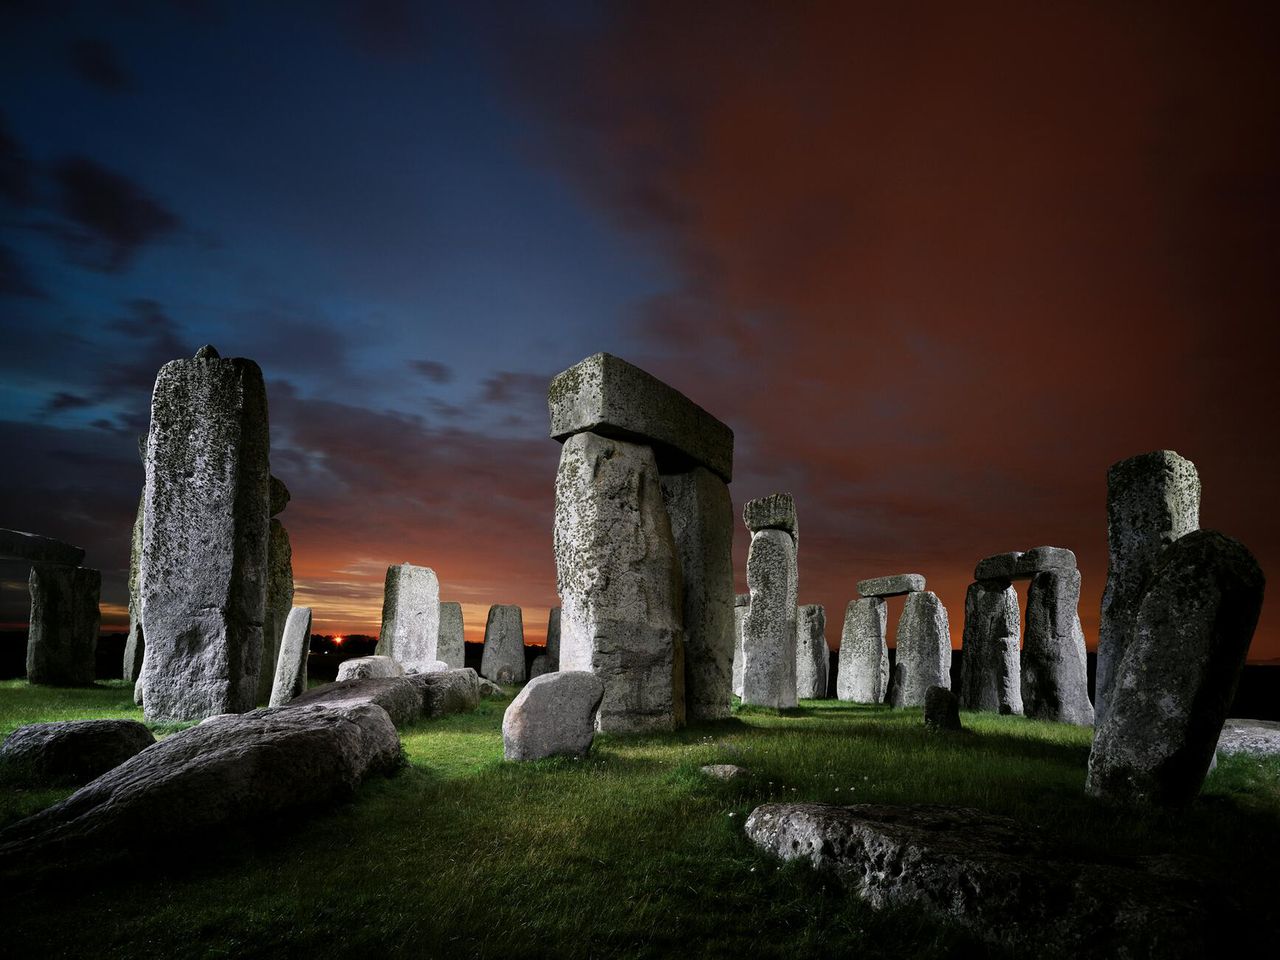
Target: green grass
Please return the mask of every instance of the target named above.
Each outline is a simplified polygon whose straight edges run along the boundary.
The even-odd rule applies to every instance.
[[[959,803],[1010,815],[1086,849],[1106,853],[1178,853],[1228,865],[1245,890],[1257,892],[1244,908],[1274,924],[1273,865],[1280,850],[1280,763],[1228,757],[1212,775],[1199,802],[1185,813],[1137,815],[1092,802],[1081,793],[1090,731],[1012,718],[965,713],[966,733],[939,736],[923,730],[920,713],[815,701],[783,716],[743,708],[730,720],[661,736],[598,739],[592,758],[515,765],[502,762],[500,727],[505,701],[487,701],[476,713],[419,724],[402,735],[410,765],[397,776],[366,784],[356,801],[336,810],[228,838],[176,843],[132,865],[93,870],[55,884],[34,882],[0,902],[6,947],[16,956],[173,957],[753,957],[931,957],[984,955],[966,936],[904,911],[876,914],[851,898],[830,876],[758,855],[740,832],[745,816],[763,800]],[[49,717],[139,715],[112,685],[88,691],[40,691],[0,686],[0,730]],[[753,772],[748,781],[710,782],[697,768],[711,762],[736,762]]]

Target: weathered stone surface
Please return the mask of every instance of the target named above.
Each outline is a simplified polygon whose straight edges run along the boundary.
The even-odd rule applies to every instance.
[[[20,727],[8,736],[0,747],[0,775],[5,781],[32,786],[53,785],[78,785],[86,783],[124,762],[156,741],[144,724],[132,720],[113,719],[39,723]]]
[[[552,607],[549,612],[545,652],[558,670],[560,650],[561,620],[561,607]]]
[[[34,563],[38,562],[77,567],[84,560],[85,550],[55,539],[0,527],[0,559],[15,559]]]
[[[1172,859],[1107,857],[1103,862],[1085,859],[1075,850],[1055,847],[1034,830],[1009,819],[972,809],[917,805],[892,806],[867,804],[842,807],[808,803],[769,803],[755,809],[745,823],[746,835],[760,848],[784,860],[805,860],[817,868],[833,870],[856,896],[874,909],[907,908],[960,924],[1000,948],[1015,945],[1029,957],[1046,948],[1077,958],[1151,957],[1194,958],[1209,956],[1222,931],[1210,919],[1220,905],[1212,885],[1199,879],[1191,867]]]
[[[829,653],[825,633],[826,623],[823,605],[802,605],[797,608],[796,665],[796,687],[798,699],[824,699],[827,695]]]
[[[1167,449],[1130,458],[1110,466],[1107,478],[1107,519],[1109,562],[1107,579],[1102,599],[1095,686],[1096,716],[1100,724],[1105,718],[1116,671],[1132,636],[1135,619],[1145,583],[1163,547],[1198,528],[1201,486],[1194,463]]]
[[[1029,717],[1079,725],[1093,724],[1094,712],[1088,695],[1086,646],[1078,615],[1080,576],[1078,569],[1037,573],[1028,590],[1026,635],[1021,657],[1022,698],[1025,715]]]
[[[419,691],[422,698],[421,714],[431,719],[455,713],[471,712],[478,706],[480,699],[480,680],[474,669],[462,668],[412,675],[408,678]]]
[[[937,731],[949,730],[954,731],[962,729],[959,714],[960,702],[955,694],[945,687],[931,686],[926,692],[923,717],[926,728]]]
[[[743,767],[732,764],[710,764],[700,767],[700,772],[713,779],[728,781],[743,779],[749,776],[749,772]]]
[[[394,726],[398,729],[420,719],[423,707],[423,697],[419,678],[425,675],[364,678],[340,681],[313,688],[291,701],[285,710],[316,706],[345,710],[364,705],[376,705],[386,712]]]
[[[546,653],[534,657],[529,668],[529,679],[531,679],[551,673],[557,672],[557,666]]]
[[[506,760],[521,761],[534,760],[556,755],[585,756],[589,751],[594,738],[597,711],[605,694],[605,685],[596,675],[585,671],[562,671],[531,680],[513,700],[505,712],[503,722],[504,755]]]
[[[837,677],[837,698],[843,701],[866,703],[882,703],[887,701],[889,680],[889,657],[886,637],[887,615],[887,603],[883,598],[867,597],[848,603],[843,625]]]
[[[273,688],[274,675],[286,622],[292,609],[294,590],[291,544],[288,533],[279,520],[272,518],[269,525],[267,587],[263,624],[263,647],[259,678],[258,701],[263,702],[270,700]]]
[[[751,599],[743,626],[743,703],[780,709],[796,706],[796,599],[798,583],[795,541],[783,530],[766,529],[753,534],[748,555],[747,578]]]
[[[864,597],[888,597],[924,591],[926,582],[924,575],[912,573],[874,578],[858,581],[857,586],[858,592]]]
[[[501,687],[491,681],[481,677],[479,681],[479,692],[482,699],[487,699],[505,696],[504,692]]]
[[[699,463],[727,482],[732,482],[733,432],[724,424],[665,383],[611,354],[599,353],[584,360],[553,378],[549,388],[550,436],[562,442],[572,435],[588,433],[652,447],[664,472],[681,472]]]
[[[131,548],[128,581],[129,598],[128,602],[129,624],[122,664],[122,678],[133,683],[140,677],[145,648],[145,643],[141,613],[140,590],[140,569],[143,535],[145,492],[140,498],[132,531]]]
[[[1021,554],[1016,563],[1012,579],[1030,578],[1042,572],[1075,570],[1077,566],[1075,554],[1070,549],[1051,546],[1039,546],[1031,549]]]
[[[1280,755],[1280,722],[1244,719],[1227,719],[1224,723],[1215,752],[1225,755],[1246,754],[1261,756],[1273,756]]]
[[[307,669],[312,627],[312,609],[308,607],[293,607],[287,617],[274,675],[274,680],[270,701],[271,706],[284,706],[305,692],[307,685]]]
[[[465,635],[462,609],[460,603],[442,601],[439,606],[439,620],[437,657],[455,669],[465,667]]]
[[[408,673],[426,672],[427,666],[438,658],[437,649],[439,634],[440,603],[438,578],[431,568],[403,563],[389,566],[386,574],[380,633],[375,653],[390,657],[402,664]]]
[[[35,684],[78,686],[93,684],[95,676],[95,655],[100,623],[99,606],[101,575],[98,570],[47,563],[34,563],[30,572],[28,583],[31,602],[26,665],[28,682]]]
[[[656,461],[651,448],[583,432],[565,441],[557,474],[554,538],[558,588],[562,603],[560,669],[564,671],[590,670],[606,685],[598,717],[601,732],[632,732],[673,729],[684,724],[683,603],[680,564],[663,501]]]
[[[500,684],[524,683],[525,679],[524,638],[521,607],[514,605],[492,605],[489,610],[486,624],[481,669],[481,675]]]
[[[134,704],[139,707],[143,707],[144,691],[144,686],[143,677],[140,675],[134,686],[133,696]]]
[[[1110,709],[1096,730],[1089,761],[1087,791],[1094,796],[1125,802],[1179,806],[1190,802],[1199,791],[1214,752],[1261,609],[1265,579],[1254,557],[1241,543],[1214,531],[1203,530],[1184,535],[1166,548],[1153,569],[1137,613],[1133,633],[1116,672]]]
[[[391,657],[380,655],[347,659],[338,665],[337,681],[382,677],[398,677],[406,675],[405,667]]]
[[[743,510],[743,520],[748,530],[754,533],[768,529],[776,529],[785,531],[790,535],[798,548],[798,518],[793,496],[789,493],[778,493],[747,501]]]
[[[947,611],[937,596],[931,592],[915,592],[908,595],[895,635],[896,663],[904,669],[898,705],[909,707],[923,705],[928,687],[935,685],[950,689],[950,670],[951,648]]]
[[[274,517],[283,512],[291,498],[290,492],[285,484],[272,474],[269,478],[269,515]]]
[[[986,580],[1008,580],[1013,579],[1017,570],[1017,563],[1022,554],[1019,550],[988,556],[977,563],[974,573],[974,579],[979,581]]]
[[[684,644],[684,690],[686,717],[691,720],[728,717],[732,692],[732,668],[734,645],[734,594],[732,558],[733,510],[728,488],[720,478],[702,466],[682,473],[662,475],[659,480],[682,573]]]
[[[905,683],[906,671],[903,663],[895,661],[890,671],[890,677],[888,687],[887,702],[894,708],[902,708],[907,705],[904,700],[906,689]]]
[[[741,698],[742,694],[743,626],[749,606],[750,593],[735,595],[734,622],[735,637],[734,656],[732,667],[732,686],[734,695]]]
[[[966,594],[962,647],[963,652],[959,699],[963,709],[1018,715],[1023,713],[1020,658],[1020,617],[1017,591],[1008,580],[987,579],[971,583]]]
[[[269,512],[269,432],[265,389],[260,368],[252,360],[209,358],[171,361],[161,368],[155,383],[147,445],[141,593],[146,639],[144,663],[146,717],[151,720],[193,720],[220,713],[252,710],[257,698],[266,589]]]
[[[0,866],[76,858],[89,854],[111,857],[186,838],[200,838],[187,852],[209,846],[211,832],[230,826],[255,824],[285,813],[319,807],[347,798],[369,775],[394,772],[402,762],[399,738],[386,712],[373,705],[357,705],[344,709],[290,707],[260,710],[192,727],[167,738],[127,760],[62,801],[0,832]]]

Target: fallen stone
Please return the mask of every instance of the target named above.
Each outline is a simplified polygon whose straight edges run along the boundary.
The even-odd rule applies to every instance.
[[[1078,569],[1037,573],[1028,590],[1026,634],[1021,657],[1022,699],[1025,715],[1032,718],[1089,726],[1094,720],[1094,711],[1088,695],[1086,646],[1078,615],[1078,604],[1081,577]]]
[[[833,871],[855,896],[876,910],[895,908],[922,912],[937,920],[957,923],[992,945],[1034,957],[1047,950],[1082,959],[1121,957],[1195,958],[1213,955],[1227,907],[1213,885],[1201,879],[1190,865],[1171,858],[1130,858],[1114,855],[1092,861],[1072,849],[1055,846],[1032,827],[974,809],[919,805],[898,806],[863,804],[844,807],[810,803],[770,803],[759,807],[746,819],[745,835],[761,849],[786,861],[802,860],[819,869]]]
[[[30,786],[82,785],[122,763],[155,742],[155,738],[144,725],[133,720],[112,719],[38,723],[20,727],[8,736],[0,747],[0,778],[9,783]]]
[[[274,517],[283,512],[291,498],[290,492],[285,484],[272,474],[269,478],[269,516]]]
[[[959,700],[953,692],[946,688],[938,686],[930,686],[926,692],[923,716],[925,727],[934,731],[957,731],[962,729],[959,714]]]
[[[525,761],[560,755],[583,757],[589,752],[594,738],[597,712],[605,693],[604,683],[592,673],[581,671],[562,671],[531,680],[508,706],[503,719],[504,758],[508,760]]]
[[[409,673],[426,672],[427,665],[438,659],[437,651],[440,613],[439,586],[437,576],[431,568],[404,563],[389,566],[385,580],[381,627],[375,653],[399,661]]]
[[[923,591],[926,583],[925,576],[918,574],[902,574],[891,576],[881,577],[862,580],[857,583],[857,590],[864,597],[891,597]]]
[[[735,595],[734,620],[735,639],[734,656],[732,667],[732,687],[734,695],[741,698],[742,694],[742,662],[743,658],[742,649],[742,629],[749,605],[750,593]]]
[[[987,580],[1010,580],[1015,577],[1018,561],[1022,554],[1019,550],[994,555],[984,558],[975,566],[974,579],[978,581]]]
[[[307,685],[307,670],[312,624],[312,609],[308,607],[293,607],[287,617],[274,676],[274,682],[270,700],[270,706],[284,706],[305,692]]]
[[[829,652],[825,635],[825,611],[823,605],[802,605],[797,608],[796,667],[796,687],[798,699],[824,699],[827,695]]]
[[[95,658],[100,623],[99,606],[101,575],[97,570],[39,562],[32,565],[28,581],[31,602],[26,664],[27,680],[33,684],[64,686],[87,686],[94,682],[96,669]]]
[[[732,481],[733,432],[723,423],[657,378],[611,354],[599,353],[584,360],[553,378],[549,387],[550,437],[562,442],[574,435],[586,433],[652,447],[664,473],[682,472],[699,463],[728,483]]]
[[[480,678],[478,687],[481,698],[486,699],[505,696],[504,692],[500,686],[482,677]]]
[[[711,764],[700,767],[700,771],[705,775],[713,779],[728,781],[743,779],[749,776],[749,772],[745,768],[732,764]]]
[[[345,660],[338,665],[337,681],[385,677],[400,677],[406,674],[403,665],[390,657],[381,654]]]
[[[132,531],[131,548],[128,581],[129,598],[128,603],[129,624],[123,657],[122,678],[134,683],[140,675],[144,657],[145,645],[140,597],[140,581],[139,577],[143,536],[145,492],[140,497]]]
[[[896,664],[902,668],[902,677],[897,693],[898,702],[893,705],[909,707],[923,705],[928,687],[935,685],[949,689],[951,649],[947,611],[937,596],[931,592],[915,592],[908,595],[895,635]]]
[[[1105,720],[1116,670],[1133,635],[1134,623],[1145,585],[1163,548],[1198,528],[1201,487],[1194,463],[1167,449],[1133,457],[1111,465],[1107,477],[1107,518],[1109,567],[1102,599],[1096,669],[1095,701],[1098,724]]]
[[[747,501],[743,510],[743,521],[749,531],[753,533],[768,529],[783,530],[789,534],[798,547],[798,523],[796,507],[793,496],[789,493],[778,493]]]
[[[796,661],[797,563],[795,541],[784,530],[764,529],[752,535],[747,564],[747,578],[751,599],[743,625],[743,704],[782,709],[796,707]]]
[[[969,586],[966,596],[962,646],[962,663],[959,699],[963,709],[1017,715],[1024,713],[1021,687],[1020,640],[1021,629],[1018,596],[1009,580],[977,580]]]
[[[345,710],[364,705],[375,705],[384,710],[397,729],[413,723],[422,717],[423,697],[420,678],[428,675],[412,675],[396,677],[375,677],[339,681],[310,689],[289,703],[284,709],[318,706],[335,709]]]
[[[1258,756],[1273,756],[1280,755],[1280,723],[1272,721],[1241,719],[1227,719],[1218,740],[1216,752],[1224,755],[1248,754]]]
[[[429,718],[436,718],[451,714],[469,712],[477,708],[480,700],[480,680],[474,669],[463,668],[412,675],[407,679],[419,690],[422,700],[422,715]]]
[[[1078,568],[1074,552],[1065,548],[1049,546],[1040,546],[1027,551],[1018,558],[1012,579],[1021,579],[1030,578],[1041,572],[1068,571]]]
[[[525,682],[524,636],[521,607],[514,605],[492,605],[489,610],[486,624],[481,669],[482,676],[501,684],[516,684]]]
[[[279,520],[272,518],[269,523],[267,584],[264,611],[262,657],[259,673],[258,702],[268,702],[272,695],[274,676],[286,623],[293,605],[294,587],[291,545],[288,533]]]
[[[185,849],[188,857],[210,846],[212,832],[234,826],[255,826],[278,816],[326,806],[350,797],[366,777],[394,772],[402,763],[399,739],[386,711],[366,703],[342,709],[294,706],[260,710],[183,730],[126,760],[61,802],[0,831],[0,866],[71,860],[91,855],[113,858],[165,846],[168,850]],[[199,838],[188,847],[176,848],[174,842]]]
[[[1265,578],[1252,554],[1240,543],[1212,530],[1200,530],[1181,537],[1164,550],[1151,574],[1136,617],[1133,635],[1117,668],[1110,710],[1095,731],[1085,790],[1093,796],[1127,803],[1182,807],[1197,796],[1215,751],[1261,609]]]
[[[463,616],[460,602],[441,602],[439,606],[439,621],[437,657],[455,669],[465,667],[465,637]]]
[[[876,704],[887,702],[889,682],[889,657],[886,637],[887,605],[883,598],[867,597],[848,603],[843,625],[837,677],[837,698],[843,701]]]
[[[75,567],[81,564],[85,556],[84,550],[61,541],[29,533],[4,528],[0,528],[0,559],[12,559],[21,560],[31,563],[48,563]]]

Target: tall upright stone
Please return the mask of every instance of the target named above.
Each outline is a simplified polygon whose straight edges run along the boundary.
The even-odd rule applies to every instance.
[[[796,623],[798,576],[797,551],[798,529],[794,501],[790,494],[778,494],[748,502],[744,507],[744,521],[752,534],[746,572],[751,601],[743,625],[743,703],[780,709],[794,707],[796,703]]]
[[[143,536],[145,491],[140,497],[132,531],[131,548],[128,578],[129,597],[128,602],[129,623],[122,663],[122,678],[130,682],[136,682],[141,672],[145,649],[145,640],[141,614],[140,591],[140,570]]]
[[[31,603],[26,665],[28,681],[33,684],[68,686],[92,685],[95,678],[95,657],[100,621],[99,603],[101,575],[98,570],[59,564],[37,562],[32,566],[28,581]]]
[[[743,690],[742,686],[743,670],[743,627],[750,603],[750,593],[735,595],[734,620],[735,639],[734,656],[732,667],[733,694],[741,699]]]
[[[661,476],[661,488],[681,568],[683,586],[684,682],[686,717],[691,720],[724,718],[729,714],[732,691],[732,668],[734,652],[734,593],[732,560],[733,512],[729,489],[723,480],[705,467],[697,466],[690,470]]]
[[[439,620],[437,653],[437,659],[448,664],[450,668],[459,669],[465,667],[465,637],[463,615],[460,602],[442,602],[439,606]]]
[[[591,670],[606,686],[597,722],[601,732],[671,730],[684,724],[683,600],[680,562],[663,499],[655,455],[652,447],[589,433],[578,433],[565,440],[556,479],[554,541],[558,590],[562,601],[560,670]]]
[[[796,690],[798,699],[823,699],[827,696],[829,653],[825,633],[825,611],[822,605],[800,605],[797,610],[796,665]]]
[[[259,681],[258,701],[267,702],[272,694],[275,669],[287,620],[293,607],[294,587],[291,545],[288,533],[280,520],[273,516],[269,523],[267,589],[263,627],[263,647]]]
[[[402,563],[389,566],[385,580],[381,627],[375,655],[390,657],[400,663],[408,673],[430,673],[437,656],[440,609],[438,577],[431,568]]]
[[[848,603],[843,625],[837,679],[837,698],[843,701],[876,704],[886,703],[890,678],[888,649],[886,636],[887,618],[887,602],[881,597],[865,597]]]
[[[977,580],[969,586],[966,596],[962,646],[962,664],[959,700],[962,709],[1018,715],[1024,713],[1021,687],[1020,642],[1021,627],[1017,592],[1008,579]]]
[[[545,653],[558,667],[560,652],[561,620],[562,613],[560,607],[554,607],[549,610]]]
[[[258,687],[266,590],[269,504],[269,431],[265,388],[258,364],[243,358],[224,359],[206,345],[192,359],[172,361],[161,368],[155,384],[147,446],[141,589],[142,612],[146,633],[143,673],[145,680],[144,710],[149,720],[191,720],[254,708]]]
[[[525,682],[524,636],[521,607],[514,605],[492,605],[489,610],[485,631],[481,670],[481,676],[497,683],[513,684]]]
[[[1078,569],[1038,573],[1031,582],[1028,593],[1026,634],[1021,663],[1022,700],[1026,717],[1082,725],[1094,723],[1094,712],[1087,690],[1087,653],[1078,614],[1080,575]]]
[[[895,694],[894,704],[907,707],[924,705],[928,687],[936,685],[950,690],[950,670],[951,648],[947,611],[937,596],[929,591],[909,593],[896,629],[895,640],[896,662],[902,669],[901,683]]]
[[[1150,575],[1163,548],[1199,527],[1200,481],[1194,464],[1169,449],[1133,457],[1113,464],[1108,471],[1107,516],[1109,568],[1101,605],[1095,699],[1097,719],[1101,723],[1108,710],[1115,673],[1131,638],[1144,584]]]
[[[1127,803],[1179,806],[1189,803],[1198,793],[1209,768],[1242,669],[1262,605],[1265,579],[1254,557],[1240,543],[1214,531],[1202,530],[1189,533],[1170,544],[1159,556],[1140,601],[1131,638],[1115,671],[1111,707],[1098,722],[1090,755],[1086,790],[1094,796]]]
[[[276,666],[273,672],[273,686],[268,705],[274,707],[283,706],[304,693],[307,686],[307,669],[312,627],[312,609],[308,607],[293,607],[287,616]]]

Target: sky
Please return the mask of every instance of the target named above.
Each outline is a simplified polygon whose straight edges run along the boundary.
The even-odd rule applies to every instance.
[[[558,445],[547,437],[546,387],[553,374],[602,349],[643,366],[725,421],[736,433],[734,504],[778,490],[795,495],[801,524],[800,602],[824,604],[832,648],[859,578],[921,572],[949,609],[953,644],[960,645],[965,588],[980,557],[1047,543],[1074,549],[1084,578],[1080,614],[1092,650],[1106,571],[1105,471],[1117,459],[1168,447],[1195,461],[1203,483],[1202,524],[1241,539],[1268,572],[1280,562],[1280,520],[1274,507],[1280,412],[1280,33],[1273,4],[950,3],[427,3],[7,2],[0,9],[0,524],[78,543],[103,575],[103,629],[125,625],[130,532],[144,477],[137,451],[158,367],[205,344],[261,364],[269,393],[273,472],[287,484],[297,603],[313,606],[317,633],[377,632],[385,567],[406,560],[436,569],[443,598],[463,602],[468,639],[480,639],[490,603],[521,603],[529,641],[541,642],[556,595],[551,525]],[[0,566],[0,623],[25,622],[25,571]],[[1249,659],[1280,659],[1280,602],[1266,602]],[[745,590],[746,529],[734,541],[737,590]]]

